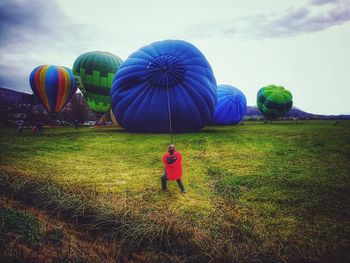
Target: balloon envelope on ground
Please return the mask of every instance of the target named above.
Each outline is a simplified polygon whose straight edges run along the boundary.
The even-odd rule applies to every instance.
[[[134,53],[122,64],[115,77],[111,91],[111,107],[120,125],[128,130],[138,132],[157,132],[166,133],[170,131],[170,121],[173,132],[186,132],[199,130],[210,121],[215,109],[216,97],[216,82],[211,67],[202,53],[193,45],[187,42],[179,40],[167,40],[153,43],[140,49]],[[169,119],[169,107],[171,115]]]
[[[113,79],[115,74],[119,68],[122,61],[120,58],[111,53],[99,51],[94,51],[92,52],[88,52],[81,55],[75,60],[73,67],[73,72],[78,84],[79,88],[82,92],[91,110],[101,114],[107,111],[110,107],[110,91]]]
[[[293,104],[292,97],[292,93],[281,86],[270,85],[265,87],[264,87],[259,90],[257,96],[257,105],[259,109],[266,119],[271,120],[282,116],[287,113],[291,109]]]
[[[35,68],[31,73],[29,79],[30,85],[34,94],[38,97],[41,103],[49,114],[55,114],[61,111],[64,107],[71,99],[74,94],[75,94],[77,89],[72,71],[68,68],[60,66],[48,65],[42,65]]]
[[[217,88],[217,102],[213,119],[212,118],[211,124],[216,125],[230,125],[238,123],[242,120],[246,111],[247,105],[246,98],[242,91],[230,85],[219,85]]]

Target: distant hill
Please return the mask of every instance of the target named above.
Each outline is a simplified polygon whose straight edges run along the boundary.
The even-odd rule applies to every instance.
[[[262,116],[261,112],[259,110],[256,106],[247,106],[247,108],[245,116]]]
[[[40,103],[38,99],[32,94],[30,94],[0,87],[0,102],[2,106],[9,106],[17,104],[26,104],[39,105]],[[350,115],[324,115],[308,113],[297,108],[293,107],[284,117],[286,118],[319,119],[350,119]],[[262,114],[256,106],[247,106],[247,110],[245,116],[249,118],[250,117],[263,118]]]
[[[13,90],[2,88],[0,86],[0,102],[2,103],[6,103],[10,102],[15,103],[20,103],[22,99],[23,94],[22,92],[18,92]]]
[[[297,108],[298,107],[293,107],[285,116],[284,114],[284,118],[288,118],[309,119],[326,119],[324,120],[331,119],[350,119],[350,115],[328,115],[314,114],[306,112]],[[261,113],[257,107],[255,106],[247,106],[247,110],[245,116],[247,117],[251,117],[255,116],[256,117],[263,117]]]
[[[287,117],[294,117],[298,118],[313,117],[317,115],[309,113],[308,113],[299,109],[295,107],[294,107],[284,116]],[[256,106],[247,106],[246,116],[263,116],[259,110]],[[319,116],[318,114],[317,116]]]
[[[32,94],[30,94],[0,87],[0,103],[3,105],[7,105],[26,104],[39,104],[39,102],[36,97]]]

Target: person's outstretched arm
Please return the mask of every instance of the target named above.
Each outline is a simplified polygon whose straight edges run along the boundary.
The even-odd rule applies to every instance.
[[[167,166],[168,165],[173,165],[178,161],[178,157],[175,155],[171,155],[173,156],[168,156],[166,159]]]

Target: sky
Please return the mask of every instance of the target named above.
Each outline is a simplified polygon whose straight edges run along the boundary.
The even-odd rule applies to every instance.
[[[350,114],[350,0],[295,0],[291,1],[271,0],[176,0],[130,0],[126,1],[112,0],[0,0],[0,86],[32,94],[28,79],[31,72],[37,65],[50,64],[71,67],[78,56],[84,52],[98,50],[111,52],[125,60],[132,53],[142,47],[156,41],[167,39],[181,39],[192,43],[200,49],[211,65],[218,84],[230,84],[242,90],[247,98],[248,105],[256,105],[256,94],[260,88],[270,84],[282,85],[293,93],[293,105],[312,114]]]

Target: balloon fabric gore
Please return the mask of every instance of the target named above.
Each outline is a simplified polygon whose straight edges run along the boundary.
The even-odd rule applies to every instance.
[[[165,40],[148,45],[131,54],[121,66],[114,79],[111,91],[111,108],[116,117],[119,124],[127,130],[138,132],[152,132],[169,133],[171,128],[173,132],[182,132],[197,131],[210,121],[215,110],[216,96],[216,81],[211,67],[202,53],[193,45],[187,42],[179,40]]]

